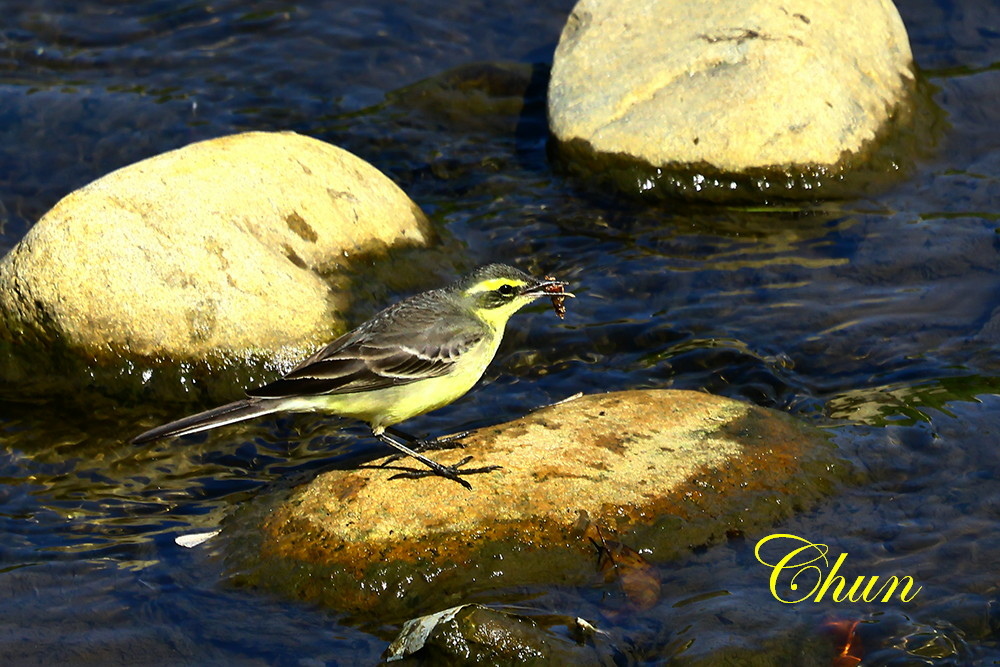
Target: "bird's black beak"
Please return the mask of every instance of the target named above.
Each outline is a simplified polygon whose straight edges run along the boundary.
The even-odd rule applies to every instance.
[[[557,295],[567,297],[576,297],[573,293],[562,291],[570,283],[547,277],[523,287],[521,294],[527,296],[536,296],[536,297]]]

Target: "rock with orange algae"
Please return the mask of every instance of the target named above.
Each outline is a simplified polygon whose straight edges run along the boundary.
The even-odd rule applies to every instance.
[[[468,477],[472,491],[440,477],[389,480],[406,462],[323,473],[275,505],[238,513],[229,524],[257,534],[252,546],[244,539],[231,540],[230,552],[247,582],[349,611],[404,618],[456,604],[478,591],[526,585],[596,583],[598,554],[582,527],[589,524],[658,562],[735,532],[758,530],[827,494],[846,469],[823,433],[777,411],[698,392],[670,390],[637,390],[587,396],[547,407],[515,421],[479,430],[464,439],[464,448],[430,453],[446,465],[472,454],[471,466],[499,463],[503,469]]]

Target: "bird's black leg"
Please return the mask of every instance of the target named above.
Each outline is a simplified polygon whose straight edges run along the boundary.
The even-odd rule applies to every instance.
[[[495,465],[469,469],[461,468],[472,459],[472,456],[466,457],[454,465],[450,466],[445,466],[430,459],[408,446],[420,441],[393,428],[391,435],[386,428],[387,432],[373,433],[380,441],[393,447],[403,454],[412,457],[427,466],[430,470],[418,470],[408,471],[395,475],[389,479],[402,478],[419,478],[431,475],[438,475],[457,482],[470,490],[472,485],[460,477],[463,475],[476,474],[490,472],[501,468]],[[408,440],[405,444],[402,440]]]
[[[397,440],[402,440],[412,450],[419,452],[433,451],[464,447],[460,440],[472,432],[466,431],[438,438],[420,438],[409,434],[395,427],[386,427],[384,431]],[[381,464],[383,467],[391,464],[403,458],[403,454],[395,454],[390,456]]]
[[[433,451],[449,449],[463,446],[460,440],[470,434],[472,431],[466,431],[446,436],[434,438],[419,438],[411,435],[394,427],[386,427],[385,432],[398,439],[405,441],[410,448],[418,452]]]

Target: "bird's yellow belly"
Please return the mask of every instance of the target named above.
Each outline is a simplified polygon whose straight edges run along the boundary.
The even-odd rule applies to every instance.
[[[377,433],[387,427],[444,406],[456,400],[469,391],[480,378],[493,356],[492,352],[481,359],[476,355],[464,365],[461,359],[449,375],[421,380],[404,385],[365,392],[302,397],[298,409],[321,411],[367,422]]]

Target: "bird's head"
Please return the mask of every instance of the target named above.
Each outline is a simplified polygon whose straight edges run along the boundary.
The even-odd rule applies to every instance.
[[[495,329],[502,329],[510,317],[521,308],[539,297],[551,296],[555,293],[567,297],[575,296],[571,293],[559,291],[568,283],[547,278],[537,279],[515,268],[501,264],[492,264],[481,267],[457,283],[456,287],[460,296],[477,315]]]

